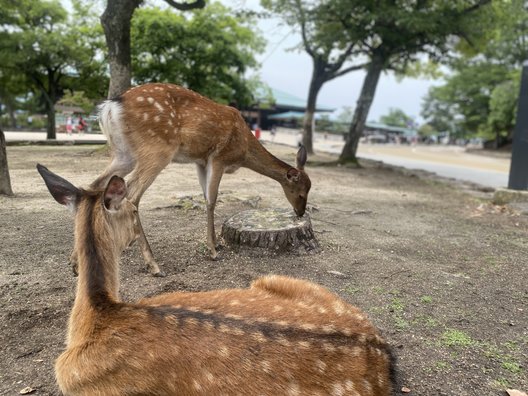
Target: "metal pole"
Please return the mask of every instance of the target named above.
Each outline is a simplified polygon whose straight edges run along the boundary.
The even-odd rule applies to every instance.
[[[515,190],[528,190],[528,61],[524,61],[521,80],[516,122],[513,139],[512,154],[508,188]]]

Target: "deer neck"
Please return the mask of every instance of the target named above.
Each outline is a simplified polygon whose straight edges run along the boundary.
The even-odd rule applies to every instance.
[[[104,218],[105,214],[98,196],[87,198],[87,202],[80,206],[77,213],[75,234],[78,257],[78,279],[76,296],[70,319],[68,344],[75,343],[76,340],[86,340],[88,335],[92,333],[98,317],[118,301],[119,280],[118,276],[119,270],[118,260],[119,256],[112,244],[111,234]]]
[[[243,166],[261,174],[269,177],[277,181],[282,185],[286,182],[286,175],[291,166],[276,157],[266,150],[257,139],[253,138],[254,139],[249,139],[248,150]]]

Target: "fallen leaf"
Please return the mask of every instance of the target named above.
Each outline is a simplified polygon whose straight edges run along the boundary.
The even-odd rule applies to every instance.
[[[19,391],[20,394],[29,394],[35,392],[35,389],[32,388],[28,386],[29,387],[26,387]]]
[[[412,390],[407,387],[403,386],[401,389],[401,392],[404,393],[410,393],[411,391]]]
[[[512,389],[505,390],[509,396],[528,396],[525,392],[522,392],[518,390]]]

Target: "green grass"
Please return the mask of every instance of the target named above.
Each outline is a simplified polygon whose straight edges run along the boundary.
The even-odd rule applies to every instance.
[[[510,360],[505,360],[504,362],[503,360],[501,366],[506,370],[512,373],[513,374],[520,374],[523,370],[521,366],[517,363]]]
[[[440,342],[444,345],[450,347],[460,347],[464,348],[469,347],[475,345],[475,342],[469,335],[462,331],[454,329],[448,329],[442,334]]]
[[[429,304],[427,303],[432,303],[433,300],[431,296],[425,295],[420,298],[420,301],[423,303]]]
[[[360,292],[360,288],[352,285],[350,285],[345,288],[345,292],[352,295],[356,294]]]

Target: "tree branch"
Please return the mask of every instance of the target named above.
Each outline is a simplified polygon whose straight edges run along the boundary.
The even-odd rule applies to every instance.
[[[298,9],[300,16],[301,32],[303,43],[305,50],[311,57],[315,57],[315,53],[312,48],[308,45],[308,41],[306,33],[306,22],[304,12],[300,0],[296,0],[296,5]]]
[[[472,6],[465,9],[460,13],[462,14],[467,14],[472,12],[487,4],[491,3],[491,0],[480,0],[480,1]]]
[[[173,0],[164,0],[166,3],[175,8],[182,11],[185,11],[193,9],[204,8],[205,6],[205,0],[195,0],[194,2],[190,3],[180,3],[176,2]]]
[[[354,71],[365,68],[367,66],[371,63],[369,62],[368,62],[358,65],[351,66],[340,71],[332,75],[328,80],[331,80],[335,78],[339,77],[348,73],[352,71]]]

